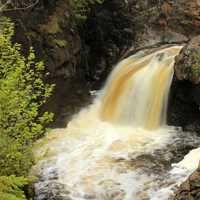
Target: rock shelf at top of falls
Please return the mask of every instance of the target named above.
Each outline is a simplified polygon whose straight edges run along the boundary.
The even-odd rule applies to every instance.
[[[35,194],[35,200],[85,200],[89,199],[98,200],[167,200],[171,198],[178,184],[184,181],[187,176],[198,167],[197,160],[200,159],[199,150],[193,151],[190,155],[190,160],[187,156],[184,162],[177,163],[192,149],[199,146],[200,140],[195,134],[189,134],[183,137],[182,131],[178,128],[174,127],[170,127],[166,125],[166,113],[169,90],[173,74],[173,68],[175,56],[180,52],[182,46],[173,46],[171,47],[163,48],[152,53],[148,54],[141,51],[119,63],[114,69],[107,81],[104,88],[101,90],[92,104],[73,117],[66,128],[53,130],[47,137],[38,143],[35,148],[35,155],[38,161],[31,173],[38,176],[38,181],[34,184]],[[190,165],[192,159],[194,165]]]

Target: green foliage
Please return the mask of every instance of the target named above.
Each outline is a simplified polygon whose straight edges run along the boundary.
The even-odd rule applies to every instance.
[[[23,145],[22,145],[15,140],[0,133],[0,176],[4,175],[8,175],[14,174],[18,176],[26,176],[34,161],[31,149],[31,146]]]
[[[14,25],[8,20],[4,18],[1,18],[0,39],[0,200],[24,200],[25,198],[23,191],[21,189],[28,181],[22,177],[26,177],[31,167],[34,162],[32,152],[32,146],[35,140],[41,137],[46,131],[46,125],[51,121],[53,117],[52,113],[44,112],[41,111],[41,106],[46,103],[53,90],[53,86],[48,84],[44,83],[43,79],[45,67],[43,62],[37,62],[35,56],[33,48],[30,48],[27,58],[22,55],[21,50],[21,45],[12,43],[11,41],[14,33]]]
[[[26,199],[24,193],[22,189],[24,185],[26,185],[28,183],[27,179],[23,177],[9,176],[0,176],[0,196],[1,200],[24,200]]]
[[[191,58],[193,63],[192,66],[192,75],[196,77],[196,76],[199,77],[200,75],[200,55],[196,53],[192,53]]]
[[[58,46],[59,47],[64,48],[68,46],[68,42],[67,41],[63,39],[64,40],[60,39],[54,39],[52,42],[53,44]]]
[[[103,0],[71,0],[72,4],[74,8],[76,17],[79,19],[85,20],[87,15],[89,12],[92,5],[99,4],[101,4],[105,1]]]
[[[42,135],[45,131],[45,125],[52,120],[52,114],[46,112],[41,115],[40,116],[39,111],[40,107],[44,104],[51,93],[53,88],[51,85],[44,83],[42,79],[44,68],[43,62],[36,62],[34,52],[31,47],[27,60],[21,53],[21,46],[17,44],[12,45],[11,40],[13,33],[13,27],[11,24],[7,23],[4,29],[3,34],[0,35],[0,126],[1,134],[3,134],[11,137],[18,141],[21,144],[28,144]]]

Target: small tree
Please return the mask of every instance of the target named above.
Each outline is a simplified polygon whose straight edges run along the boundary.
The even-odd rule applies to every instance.
[[[44,134],[46,130],[46,125],[51,121],[53,116],[52,113],[44,112],[39,111],[42,105],[43,105],[51,94],[53,86],[43,82],[42,78],[44,74],[44,66],[43,62],[36,62],[34,51],[32,47],[27,58],[25,58],[21,53],[21,46],[18,44],[12,44],[11,40],[14,33],[14,27],[12,23],[4,18],[2,31],[0,33],[0,175],[9,175],[14,174],[19,176],[27,174],[33,162],[33,158],[31,152],[31,147],[33,142]]]
[[[34,53],[33,48],[30,48],[29,55],[27,59],[21,54],[21,46],[18,44],[12,44],[11,39],[14,32],[13,29],[13,25],[11,22],[7,21],[4,25],[3,31],[0,35],[0,127],[1,133],[17,140],[23,144],[27,144],[31,142],[35,139],[41,136],[45,131],[45,125],[52,120],[52,114],[47,112],[41,114],[39,111],[40,107],[44,104],[52,92],[53,86],[43,82],[42,78],[44,74],[44,66],[43,62],[36,62]]]
[[[32,153],[32,145],[34,141],[45,133],[47,124],[51,121],[53,116],[52,113],[44,112],[40,111],[41,106],[46,102],[52,91],[53,85],[46,84],[43,80],[44,70],[45,68],[43,62],[37,62],[35,56],[33,48],[30,48],[29,54],[27,58],[24,57],[21,52],[21,45],[12,43],[11,41],[14,33],[14,25],[7,18],[1,18],[0,23],[1,27],[0,28],[0,199],[5,200],[25,200],[25,196],[22,187],[28,183],[26,177],[34,161]]]

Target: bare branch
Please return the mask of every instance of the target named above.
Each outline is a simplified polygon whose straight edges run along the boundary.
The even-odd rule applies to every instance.
[[[7,8],[5,7],[11,3],[11,0],[8,0],[7,2],[3,4],[0,8],[0,12],[2,12],[4,8]]]
[[[16,6],[12,8],[6,8],[6,5],[7,7],[10,3],[12,6],[12,4],[11,0],[9,0],[1,7],[0,8],[0,12],[12,11],[21,10],[25,10],[33,7],[37,5],[38,4],[40,0],[35,0],[35,2],[27,6],[23,7],[16,7]]]

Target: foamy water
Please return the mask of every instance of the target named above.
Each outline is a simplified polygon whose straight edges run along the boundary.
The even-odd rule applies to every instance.
[[[176,149],[183,138],[179,130],[173,127],[166,126],[166,112],[169,89],[173,73],[174,58],[179,52],[182,47],[176,46],[157,51],[148,55],[143,55],[141,52],[121,62],[113,71],[104,88],[90,107],[84,109],[73,118],[65,129],[55,129],[44,139],[36,145],[35,154],[38,162],[33,170],[33,174],[40,176],[40,180],[35,184],[36,196],[36,200],[42,200],[46,198],[42,188],[52,185],[61,184],[63,189],[52,187],[63,195],[63,199],[70,198],[73,200],[85,200],[89,199],[98,200],[165,200],[170,199],[177,185],[181,183],[197,166],[199,150],[192,151],[182,162],[175,164],[171,167],[173,157],[176,153],[169,151],[175,141],[177,142]]]

